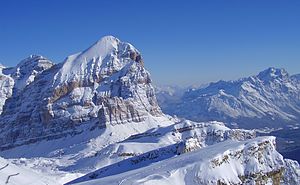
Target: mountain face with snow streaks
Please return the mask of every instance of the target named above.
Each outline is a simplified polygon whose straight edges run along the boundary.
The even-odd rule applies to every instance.
[[[111,36],[108,36],[103,38],[86,50],[80,53],[70,56],[62,63],[50,67],[42,73],[35,77],[34,81],[31,84],[33,74],[30,75],[21,73],[23,68],[18,67],[13,70],[12,78],[14,78],[17,89],[23,90],[15,96],[12,96],[6,103],[5,107],[0,120],[0,124],[2,128],[9,127],[6,132],[1,134],[0,142],[3,149],[26,143],[36,142],[40,139],[55,138],[63,137],[67,134],[71,134],[82,132],[75,126],[89,122],[91,128],[100,127],[104,127],[108,124],[122,124],[133,121],[138,122],[143,121],[148,114],[155,115],[161,115],[160,109],[157,105],[149,73],[144,68],[142,57],[138,50],[128,43],[125,43]],[[27,61],[29,66],[36,61]],[[24,76],[28,77],[25,79],[21,78]],[[32,73],[38,70],[33,69]]]
[[[1,86],[0,103],[0,114],[1,114],[6,100],[15,94],[16,94],[20,91],[21,91],[28,85],[36,79],[34,78],[47,69],[51,68],[53,65],[53,63],[42,56],[32,55],[31,56],[23,60],[15,67],[7,68],[3,66],[0,66],[0,82]]]
[[[2,73],[3,68],[1,66],[0,71],[1,69],[0,78],[0,109],[0,114],[2,113],[4,104],[5,104],[5,101],[12,96],[12,91],[14,84],[14,80],[9,76]]]

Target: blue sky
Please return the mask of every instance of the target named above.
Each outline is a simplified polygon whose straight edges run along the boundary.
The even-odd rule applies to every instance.
[[[146,67],[151,73],[155,83],[164,84],[177,84],[181,85],[205,83],[222,79],[228,80],[255,74],[270,66],[286,68],[291,74],[300,73],[300,1],[296,0],[204,0],[185,1],[167,0],[101,0],[29,0],[25,1],[9,0],[0,0],[0,62],[7,66],[12,66],[31,54],[41,54],[57,63],[62,61],[66,56],[84,50],[104,35],[113,35],[124,41],[128,41],[142,52]]]

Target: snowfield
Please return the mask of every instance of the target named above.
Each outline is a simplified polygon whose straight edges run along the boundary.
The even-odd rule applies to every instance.
[[[21,167],[13,164],[7,160],[2,158],[0,158],[0,184],[17,185],[55,185],[58,183],[57,182],[43,174],[35,172],[32,169],[24,167]]]
[[[79,178],[75,183],[80,181],[82,179],[83,182],[77,184],[84,185],[114,184],[131,185],[145,184],[150,185],[160,184],[165,185],[188,185],[211,184],[254,184],[259,178],[261,184],[275,184],[280,183],[284,184],[289,182],[280,181],[280,175],[283,175],[283,170],[285,167],[285,162],[280,154],[274,148],[275,137],[261,137],[245,141],[226,141],[185,154],[162,161],[134,170],[102,178],[96,180],[84,181],[86,178]],[[97,178],[97,174],[105,173],[101,169],[88,176],[93,178]],[[250,175],[258,178],[248,179]],[[115,169],[111,171],[113,173]]]

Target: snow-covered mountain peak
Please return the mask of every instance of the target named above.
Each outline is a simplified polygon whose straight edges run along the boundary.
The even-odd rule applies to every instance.
[[[32,63],[37,63],[41,60],[47,60],[46,58],[40,55],[36,54],[33,54],[29,56],[21,61],[17,66],[21,66]]]
[[[0,72],[2,72],[2,69],[6,67],[4,65],[0,63]]]
[[[34,79],[37,75],[50,68],[54,65],[51,61],[39,55],[30,55],[30,56],[20,62],[16,67],[5,70],[7,74],[10,74],[11,76],[15,81],[15,88],[19,90],[23,89],[32,82],[34,81]]]
[[[107,44],[110,45],[110,44],[114,45],[112,44],[117,44],[121,42],[119,39],[113,36],[109,35],[105,36],[104,36],[97,41],[94,45],[98,45],[99,46]]]
[[[273,79],[285,79],[289,77],[289,76],[288,72],[284,69],[282,68],[280,69],[278,68],[271,67],[259,73],[257,77],[261,80],[264,81],[269,81]]]
[[[63,84],[75,81],[79,81],[87,83],[92,82],[99,81],[103,78],[110,76],[123,68],[127,65],[135,62],[143,64],[142,58],[140,52],[136,49],[130,44],[126,42],[122,42],[118,39],[112,36],[105,36],[99,40],[90,47],[84,51],[67,57],[60,70],[55,76],[56,84]]]
[[[104,36],[90,47],[81,53],[80,56],[85,58],[90,59],[94,57],[105,57],[118,49],[118,45],[119,45],[121,41],[118,39],[112,36]]]
[[[22,145],[31,137],[42,139],[46,137],[64,137],[66,133],[71,134],[82,132],[82,128],[73,124],[79,125],[93,122],[88,127],[105,127],[109,125],[123,124],[133,122],[142,122],[149,116],[161,116],[162,113],[157,103],[154,91],[151,82],[150,75],[144,67],[141,55],[131,44],[121,41],[111,36],[106,36],[84,51],[80,53],[69,56],[64,62],[48,67],[51,69],[41,71],[41,75],[35,68],[32,61],[43,61],[43,57],[32,56],[27,60],[23,61],[22,64],[29,62],[25,67],[21,65],[11,69],[16,88],[21,90],[14,91],[15,96],[10,93],[3,98],[12,97],[5,104],[2,115],[0,118],[0,125],[10,122],[23,124],[15,124],[17,134],[9,132],[2,133],[4,140],[0,140],[0,144],[6,142],[11,147],[15,146],[16,142],[10,138],[18,139]],[[39,74],[38,78],[35,78],[35,74]]]
[[[233,81],[219,81],[211,84],[204,88],[199,88],[193,91],[186,91],[180,100],[174,102],[164,102],[165,106],[163,108],[164,111],[169,114],[190,119],[196,121],[215,120],[227,122],[238,123],[246,127],[253,128],[258,128],[264,125],[264,126],[285,127],[286,123],[293,124],[298,122],[300,110],[299,103],[300,86],[299,85],[299,76],[296,75],[290,76],[285,69],[269,68],[256,75]],[[256,124],[252,124],[255,120]]]
[[[294,80],[300,80],[300,74],[294,74],[296,75],[292,75],[291,78]]]
[[[44,57],[40,55],[37,55],[33,54],[24,59],[17,64],[17,66],[13,67],[6,67],[2,66],[2,68],[6,68],[4,69],[4,73],[7,75],[17,76],[20,74],[12,74],[15,73],[25,73],[30,72],[33,70],[39,70],[42,68],[49,68],[53,66],[54,65],[51,61]]]

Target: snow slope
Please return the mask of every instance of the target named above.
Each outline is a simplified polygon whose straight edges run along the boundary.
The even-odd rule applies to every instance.
[[[145,184],[152,185],[156,184],[167,185],[175,184],[182,185],[211,184],[251,184],[255,183],[266,184],[292,184],[300,180],[298,175],[294,181],[286,179],[279,179],[283,176],[286,163],[281,156],[274,148],[275,138],[271,137],[262,137],[244,141],[234,141],[230,140],[200,149],[195,151],[155,163],[148,166],[102,178],[95,180],[85,181],[86,179],[82,178],[77,181],[81,185],[107,184],[116,185],[122,184],[123,185]],[[108,171],[101,169],[93,173],[92,178],[98,178],[97,175]],[[111,169],[112,172],[117,169]],[[298,166],[297,170],[300,170]]]
[[[208,146],[227,140],[245,140],[255,137],[255,133],[251,131],[241,130],[232,130],[224,126],[224,124],[219,122],[201,123],[197,123],[184,120],[180,121],[165,117],[157,118],[149,118],[143,123],[129,123],[125,125],[119,125],[109,126],[105,129],[86,130],[80,134],[59,139],[47,141],[41,141],[36,143],[18,147],[0,152],[0,155],[6,158],[10,158],[13,163],[21,166],[25,166],[51,177],[62,183],[67,182],[75,178],[110,165],[114,168],[114,164],[119,163],[123,164],[127,159],[132,161],[131,157],[135,157],[136,165],[131,167],[136,169],[136,166],[147,165],[174,156]],[[128,168],[122,168],[121,171],[128,170]],[[160,156],[154,158],[148,156]]]
[[[56,185],[57,183],[52,179],[39,173],[33,171],[33,170],[23,167],[17,166],[2,158],[0,158],[0,184],[15,185]]]

